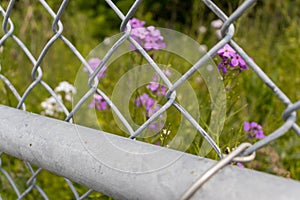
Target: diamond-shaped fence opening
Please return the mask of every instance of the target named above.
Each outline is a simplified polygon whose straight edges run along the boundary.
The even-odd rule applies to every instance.
[[[105,199],[106,197],[94,190],[104,193],[118,199],[189,199],[194,195],[207,198],[218,194],[212,194],[213,190],[200,188],[206,182],[217,185],[216,179],[206,181],[226,165],[233,162],[247,162],[254,159],[256,151],[282,136],[291,129],[300,136],[300,129],[296,122],[296,112],[300,107],[299,102],[293,103],[261,69],[234,39],[235,30],[234,23],[253,6],[256,0],[246,0],[228,16],[211,0],[203,0],[203,4],[220,19],[219,41],[206,51],[202,45],[196,51],[186,36],[181,38],[180,34],[151,26],[145,27],[142,21],[130,21],[138,9],[145,8],[140,0],[134,1],[126,13],[121,10],[115,2],[108,0],[98,3],[106,5],[119,23],[120,33],[107,39],[86,58],[85,41],[75,41],[72,36],[82,34],[93,27],[80,27],[76,20],[89,20],[80,13],[70,13],[76,16],[75,20],[68,22],[69,7],[75,6],[76,2],[63,1],[56,4],[44,1],[40,1],[32,3],[28,1],[20,2],[12,0],[1,2],[0,7],[2,26],[0,37],[1,55],[5,50],[5,57],[0,57],[1,65],[0,74],[2,94],[8,97],[0,99],[1,103],[25,111],[34,112],[60,119],[61,122],[1,106],[1,122],[0,165],[0,199],[48,199],[54,194],[70,199]],[[231,48],[223,51],[223,56],[233,50],[238,57],[231,58],[218,66],[224,73],[225,65],[237,66],[233,61],[240,62],[241,69],[248,66],[286,107],[282,122],[275,131],[252,145],[243,143],[227,155],[223,154],[215,135],[217,128],[205,127],[199,121],[198,108],[192,103],[184,104],[184,98],[189,88],[185,84],[196,76],[199,70],[205,69],[198,81],[213,82],[208,74],[216,68],[211,63],[213,58],[227,43]],[[183,143],[190,143],[199,135],[205,147],[201,154],[207,154],[212,148],[219,162],[207,161],[205,165],[193,168],[199,160],[190,155],[170,150],[168,147],[184,151],[188,149]],[[224,97],[217,92],[227,90],[218,84],[205,90],[215,94],[210,96],[213,103],[211,119],[216,118],[214,127],[223,126],[224,122],[220,116],[225,113]],[[150,50],[164,50],[179,55],[186,55],[187,65],[183,61],[176,63],[182,66],[182,72],[171,71],[167,66],[160,65],[155,58],[156,54],[167,55],[162,51],[152,52]],[[181,135],[172,135],[172,129],[162,122],[167,112],[171,112],[175,119],[178,115],[184,127]],[[128,77],[119,75],[135,66],[127,66],[118,59],[131,51],[139,56],[128,58],[134,61],[139,60],[140,67],[130,71]],[[96,128],[119,127],[114,134],[126,136],[132,140],[101,134],[73,123]],[[122,107],[129,101],[136,105],[147,109],[137,117],[144,120],[137,122],[132,121],[132,112],[138,112],[129,104],[131,113]],[[297,196],[298,183],[274,178],[274,182],[287,184],[282,189],[291,187],[290,197]],[[242,173],[238,168],[229,172],[233,174],[232,182],[249,177],[249,172]],[[114,97],[106,87],[109,80],[121,88]],[[253,180],[249,184],[261,181],[258,186],[270,179],[264,175],[253,174]],[[152,96],[144,93],[134,94],[135,90],[143,87],[152,92]],[[165,147],[151,146],[137,141],[156,143]],[[109,108],[111,112],[95,113],[92,107],[102,111]],[[259,125],[249,124],[246,129],[256,128],[259,132]],[[99,27],[104,33],[110,26],[107,20],[107,26]],[[169,136],[175,137],[168,144],[164,144]],[[72,81],[76,75],[75,87],[66,81]],[[128,156],[132,151],[135,156],[142,156],[142,159]],[[170,44],[163,44],[168,38],[173,38]],[[262,198],[273,196],[269,194],[260,194]],[[169,180],[176,177],[178,172],[180,180]],[[155,153],[159,152],[157,160],[153,160]],[[118,146],[117,150],[111,148],[110,144]],[[113,165],[111,160],[117,160],[118,165]],[[161,169],[161,175],[152,175]],[[154,101],[153,96],[159,97],[160,101]],[[92,122],[96,118],[101,118],[100,122]],[[79,70],[73,66],[83,65]],[[136,87],[130,88],[133,80]],[[236,190],[245,188],[236,185]],[[205,31],[206,27],[201,27],[199,31]],[[98,139],[103,139],[103,143],[97,143]],[[55,173],[60,176],[52,175],[47,170]],[[162,130],[157,134],[153,129]],[[124,156],[118,150],[125,151]],[[170,73],[177,76],[170,78]],[[20,158],[24,161],[13,158],[12,156]],[[270,191],[275,186],[269,185]],[[194,98],[193,94],[186,98]],[[19,146],[21,140],[25,144]],[[111,122],[112,116],[116,123]],[[167,45],[181,48],[171,48]],[[70,62],[64,63],[64,58]],[[193,131],[197,134],[187,134]],[[113,176],[115,181],[108,178]],[[103,176],[103,180],[96,179]]]

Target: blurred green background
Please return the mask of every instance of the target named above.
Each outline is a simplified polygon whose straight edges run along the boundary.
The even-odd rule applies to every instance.
[[[298,62],[300,51],[300,1],[282,1],[260,0],[235,23],[236,30],[234,39],[290,99],[294,102],[300,99],[300,93],[297,88],[300,83],[300,66]],[[224,76],[224,83],[227,90],[227,105],[225,126],[218,143],[224,152],[225,147],[233,148],[246,139],[242,129],[242,121],[255,121],[261,124],[266,135],[271,133],[283,124],[282,115],[285,107],[258,77],[253,71],[249,70],[241,73],[232,73]],[[167,0],[159,1],[149,0],[143,2],[134,17],[146,21],[148,25],[173,29],[186,34],[201,44],[206,45],[209,50],[218,40],[215,30],[210,23],[218,18],[200,1],[192,0],[181,1],[177,0]],[[61,19],[64,26],[63,35],[73,43],[83,56],[87,56],[91,50],[106,38],[118,33],[121,21],[111,8],[103,1],[92,0],[88,1],[78,0],[70,1]],[[53,35],[51,27],[53,20],[39,2],[30,0],[16,1],[11,16],[15,28],[14,34],[22,40],[31,52],[37,58],[45,45]],[[246,167],[294,179],[300,180],[300,138],[293,131],[289,131],[281,138],[264,148],[258,151],[255,161],[248,163]],[[52,46],[41,64],[43,71],[43,79],[54,89],[62,80],[73,83],[81,63],[66,46],[62,41],[58,40]],[[0,56],[1,74],[5,75],[22,95],[32,81],[31,72],[33,66],[22,50],[11,38],[4,42]],[[39,176],[37,183],[43,188],[50,198],[57,199],[72,199],[71,192],[63,179],[44,171]],[[3,154],[2,159],[2,167],[8,170],[22,192],[26,187],[26,180],[31,176],[26,172],[26,167],[22,162]],[[197,77],[193,77],[189,80],[195,89],[200,88],[197,95],[202,98],[199,107],[202,114],[199,123],[205,128],[209,122],[210,115],[209,98],[204,83],[197,82]],[[40,103],[50,96],[42,86],[37,86],[26,100],[27,111],[41,113],[42,109]],[[0,80],[0,104],[16,107],[17,101],[7,87]],[[1,173],[0,178],[0,194],[3,199],[17,199],[8,182]],[[230,1],[219,1],[215,3],[229,16],[243,1],[232,0]],[[100,121],[104,122],[105,131],[115,132],[109,129],[112,125],[109,119],[110,111],[106,111],[98,114]],[[183,73],[191,66],[178,58],[168,59],[166,64],[184,66],[177,70]],[[202,138],[198,135],[187,152],[199,155],[199,147],[202,143]],[[129,10],[133,0],[114,1],[124,14]],[[108,71],[108,78],[103,82],[108,89],[118,77],[111,77]],[[54,0],[48,3],[53,10],[57,11],[62,1]],[[87,199],[108,199],[110,198],[95,192]],[[40,199],[39,194],[35,191],[28,195],[25,199]],[[0,4],[6,10],[9,1],[3,0]],[[81,186],[77,186],[78,190],[82,193],[87,189]],[[161,53],[160,61],[169,56]],[[212,153],[207,156],[214,159],[216,154]],[[5,35],[2,29],[0,37]],[[4,21],[1,15],[0,22]],[[217,63],[220,59],[214,58]],[[176,128],[175,121],[172,127]],[[146,63],[143,59],[140,63]]]

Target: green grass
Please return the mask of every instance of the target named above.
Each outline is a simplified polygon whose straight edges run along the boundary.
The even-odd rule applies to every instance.
[[[300,68],[298,58],[300,53],[299,2],[277,1],[266,0],[260,2],[235,23],[236,30],[234,39],[289,98],[293,102],[300,100],[300,93],[297,89],[300,83]],[[240,73],[232,73],[223,77],[226,90],[226,113],[225,124],[220,136],[215,139],[223,152],[226,147],[234,148],[244,141],[248,141],[242,128],[243,121],[255,121],[261,124],[266,135],[270,134],[283,124],[282,114],[286,107],[251,69]],[[62,19],[64,26],[64,34],[78,49],[85,56],[99,43],[103,41],[104,37],[109,37],[118,32],[117,25],[119,19],[112,13],[107,12],[94,19],[95,14],[87,9],[79,12],[78,8],[73,2],[68,8]],[[300,146],[300,138],[292,130],[282,137],[257,152],[255,161],[248,163],[246,167],[282,176],[300,180],[300,155],[298,150]],[[34,56],[38,56],[43,47],[53,34],[51,28],[52,20],[50,16],[44,15],[43,7],[24,3],[20,3],[17,12],[12,12],[12,17],[15,27],[15,34],[23,40]],[[57,41],[50,50],[41,64],[43,71],[43,79],[54,89],[60,82],[66,80],[73,84],[81,64],[63,42]],[[1,74],[5,75],[22,95],[32,81],[31,74],[32,66],[23,51],[14,43],[12,39],[8,39],[4,44],[3,52],[0,54]],[[216,18],[201,2],[195,1],[193,9],[187,19],[191,19],[188,25],[179,20],[174,26],[199,42],[206,45],[210,48],[218,41],[210,25],[210,21]],[[111,97],[115,85],[121,76],[133,68],[133,64],[143,64],[147,63],[137,53],[133,52],[119,58],[112,63],[100,87]],[[195,93],[199,102],[200,117],[199,122],[201,126],[207,128],[211,122],[211,101],[208,88],[201,76],[195,74],[188,80]],[[39,176],[38,183],[52,199],[56,199],[62,196],[71,199],[71,193],[62,177],[58,177],[44,170]],[[22,192],[26,187],[26,181],[30,176],[24,163],[6,155],[2,155],[2,167],[8,171],[14,179]],[[181,74],[185,73],[191,65],[185,60],[173,54],[161,51],[154,53],[155,60],[175,69]],[[27,111],[41,113],[42,109],[40,105],[50,94],[40,85],[35,88],[26,100]],[[118,128],[110,110],[97,113],[97,118],[103,129],[123,136],[127,135],[124,131]],[[164,26],[170,26],[170,22],[164,18],[159,18],[159,14],[147,12],[146,7],[142,6],[136,15],[147,21],[147,25]],[[167,111],[167,119],[166,128],[172,132],[165,141],[171,142],[178,130],[180,114],[175,108]],[[132,117],[138,125],[145,121],[143,110],[135,107],[133,101],[135,96],[146,91],[145,86],[141,86],[132,96],[129,106]],[[16,107],[18,102],[6,86],[0,80],[0,104]],[[15,195],[2,173],[0,179],[0,194],[3,199],[16,199]],[[203,138],[197,133],[192,143],[185,151],[198,155],[202,155]],[[239,0],[232,3],[220,3],[228,14],[238,5]],[[156,143],[160,138],[159,134],[142,141]],[[37,192],[31,192],[26,199],[41,199]],[[33,9],[33,18],[27,23],[23,23],[24,16],[30,16],[30,9]],[[109,199],[94,192],[89,199]],[[207,31],[204,35],[198,32],[199,25],[207,27]],[[123,10],[129,9],[125,2],[119,3]],[[101,27],[105,24],[108,18],[115,23]],[[215,153],[211,152],[206,157],[216,158]],[[84,192],[86,188],[77,185],[80,192]],[[99,7],[100,12],[109,8]],[[81,123],[90,126],[94,125],[79,121]],[[220,62],[218,58],[214,58],[216,63]],[[193,132],[193,128],[189,127],[188,131]],[[57,9],[57,5],[53,2],[53,6]]]

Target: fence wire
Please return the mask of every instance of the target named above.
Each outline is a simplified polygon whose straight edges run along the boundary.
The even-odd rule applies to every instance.
[[[0,5],[0,10],[2,17],[2,29],[4,33],[0,40],[0,46],[5,45],[4,42],[8,40],[12,40],[19,46],[29,59],[32,65],[32,82],[23,93],[19,92],[8,78],[4,74],[0,74],[0,78],[10,91],[18,102],[17,109],[26,110],[26,101],[32,92],[38,85],[43,87],[54,98],[61,108],[66,116],[65,121],[72,122],[72,118],[82,105],[95,92],[102,96],[130,134],[130,138],[133,139],[143,132],[153,121],[171,107],[177,108],[182,114],[198,131],[208,142],[213,148],[219,156],[221,160],[225,159],[220,149],[216,143],[199,124],[196,119],[176,101],[176,90],[184,83],[202,66],[217,53],[217,51],[226,44],[230,44],[236,51],[246,62],[249,67],[254,71],[264,84],[266,84],[273,92],[276,97],[287,107],[283,114],[283,124],[265,138],[252,145],[243,146],[242,151],[235,155],[230,160],[242,160],[248,156],[252,155],[259,149],[282,136],[291,129],[300,136],[300,129],[296,122],[296,112],[300,107],[300,101],[293,103],[261,69],[233,39],[234,33],[234,27],[233,23],[241,17],[255,2],[255,0],[247,0],[242,4],[229,16],[228,16],[210,0],[202,0],[205,5],[220,19],[224,22],[221,30],[222,38],[201,58],[181,77],[173,84],[171,82],[158,65],[151,57],[130,34],[131,28],[128,22],[132,18],[142,2],[141,0],[136,0],[127,13],[123,13],[114,2],[110,0],[106,0],[106,4],[115,12],[120,19],[120,30],[123,34],[122,36],[105,55],[101,63],[94,71],[82,54],[77,49],[68,38],[64,36],[63,24],[60,20],[69,2],[68,0],[63,0],[57,12],[52,9],[46,1],[40,0],[39,2],[43,7],[46,14],[50,15],[53,20],[52,26],[53,34],[47,43],[43,48],[41,52],[36,58],[21,39],[15,35],[15,25],[10,16],[14,13],[15,0],[10,0],[8,6],[5,8]],[[166,102],[161,108],[136,130],[133,129],[126,119],[105,92],[97,88],[99,82],[97,75],[110,58],[116,51],[116,49],[128,40],[135,47],[161,78],[168,89],[166,96]],[[50,49],[58,41],[62,41],[73,54],[73,57],[77,59],[90,71],[91,75],[87,83],[90,88],[70,112],[60,100],[53,88],[48,83],[43,80],[43,68],[42,63]],[[0,176],[4,177],[10,184],[19,200],[24,198],[35,189],[44,199],[48,199],[47,195],[41,187],[36,183],[43,168],[34,169],[29,162],[24,162],[30,174],[25,190],[21,190],[16,183],[15,179],[3,167],[2,158],[4,154],[0,153]],[[79,193],[73,183],[66,178],[65,180],[73,194],[75,199],[83,199],[89,196],[93,192],[91,189],[82,194]],[[187,193],[183,199],[187,199],[199,185],[203,184],[203,180],[199,181]],[[213,168],[207,172],[209,173],[216,170]],[[229,162],[227,157],[227,163]]]

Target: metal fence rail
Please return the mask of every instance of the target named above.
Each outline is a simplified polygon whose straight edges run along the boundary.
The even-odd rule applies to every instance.
[[[25,112],[12,108],[0,106],[0,127],[0,149],[9,154],[62,176],[67,177],[72,180],[95,190],[100,191],[117,199],[171,199],[179,199],[183,194],[205,171],[213,166],[218,162],[173,150],[128,139],[92,129]],[[236,166],[228,166],[211,178],[191,199],[236,199],[240,197],[244,199],[298,199],[300,192],[300,183],[290,180],[246,169],[241,169]],[[164,166],[165,160],[169,158],[174,158],[174,162],[158,170],[146,173],[129,173],[116,170],[109,167],[94,157],[102,157],[105,152],[109,152],[109,155],[128,168],[137,168],[144,166],[151,166],[154,159],[157,166]],[[157,151],[158,153],[150,159],[146,156],[138,160],[129,154],[145,152],[145,148],[149,152]],[[112,143],[133,147],[132,152],[120,153],[120,151],[112,150]],[[91,149],[95,154],[91,155],[86,149]],[[17,124],[17,129],[11,128]],[[144,163],[140,165],[137,160]]]
[[[3,167],[0,159],[0,176],[4,176],[8,180],[19,199],[26,198],[26,195],[34,190],[38,191],[44,199],[48,199],[47,194],[36,183],[42,168],[47,169],[68,178],[92,188],[82,195],[78,194],[72,182],[67,178],[66,181],[73,193],[75,199],[85,199],[94,189],[119,199],[179,199],[182,195],[182,199],[194,198],[221,199],[224,191],[225,197],[232,199],[244,197],[249,199],[256,198],[267,199],[265,198],[285,199],[287,195],[291,195],[287,199],[296,199],[299,195],[299,183],[255,172],[228,167],[217,174],[215,179],[207,180],[231,161],[242,161],[253,158],[255,151],[284,135],[290,129],[300,136],[300,129],[296,122],[296,112],[300,107],[300,102],[293,103],[245,52],[240,47],[233,39],[234,33],[234,22],[254,4],[256,0],[247,0],[228,17],[211,0],[202,0],[224,23],[221,30],[222,38],[181,77],[173,84],[151,57],[130,34],[131,28],[128,22],[132,18],[142,2],[141,0],[136,0],[128,12],[123,14],[112,0],[105,1],[120,18],[120,31],[124,32],[121,38],[108,50],[101,63],[94,71],[83,56],[63,33],[63,25],[60,19],[70,1],[63,0],[56,14],[45,0],[38,1],[53,19],[52,28],[53,34],[38,57],[34,56],[21,39],[14,34],[14,23],[10,18],[14,10],[15,1],[11,0],[6,8],[0,7],[2,18],[2,27],[4,34],[0,39],[0,47],[7,40],[13,40],[24,52],[32,64],[32,84],[21,94],[4,74],[0,74],[0,78],[7,87],[11,90],[18,102],[17,109],[26,110],[26,101],[34,89],[39,85],[46,89],[49,93],[58,103],[66,116],[65,121],[70,123],[73,116],[87,99],[96,92],[104,98],[120,121],[130,134],[130,138],[134,139],[140,134],[158,117],[171,107],[175,107],[198,131],[208,142],[222,160],[212,167],[213,161],[200,158],[185,154],[172,166],[169,172],[162,171],[155,175],[150,173],[143,176],[133,175],[111,171],[87,156],[77,140],[70,137],[79,131],[82,137],[83,132],[89,141],[101,139],[102,135],[90,136],[93,130],[48,119],[0,106],[0,151],[25,160],[31,176],[25,191],[20,191],[15,181]],[[221,48],[226,44],[230,44],[264,83],[272,90],[274,94],[286,107],[283,116],[283,124],[265,138],[250,146],[242,146],[225,157],[214,141],[197,122],[197,120],[176,101],[176,91],[186,81]],[[138,129],[134,130],[115,104],[104,92],[97,88],[99,82],[97,75],[117,49],[127,41],[131,43],[148,62],[160,77],[168,89],[166,96],[166,103],[142,125]],[[48,52],[57,41],[62,41],[73,54],[92,74],[87,83],[89,89],[78,102],[70,112],[61,101],[54,90],[43,79],[43,61]],[[132,147],[137,152],[142,149],[156,149],[160,147],[149,146],[135,141],[124,140],[113,136],[109,136],[120,142]],[[236,193],[225,189],[221,192],[215,192],[213,188],[223,188],[222,183],[235,185]],[[168,150],[162,150],[161,156],[176,156],[179,152]],[[247,182],[254,187],[248,187],[236,183],[242,180]],[[124,161],[129,162],[128,168],[139,167],[128,159]],[[34,170],[30,163],[35,164],[41,168]],[[121,159],[119,155],[110,154],[110,156]],[[165,157],[157,158],[157,164]],[[51,138],[48,129],[53,130]],[[57,149],[54,145],[60,145],[61,149]],[[257,192],[259,187],[265,192]],[[144,163],[137,163],[145,166],[149,160]],[[176,170],[182,170],[182,173],[177,174]],[[177,181],[171,181],[180,175]],[[148,183],[151,187],[142,187]],[[44,147],[48,151],[41,151]],[[266,184],[270,181],[274,184]],[[86,166],[92,167],[87,170]],[[196,174],[188,175],[192,172]],[[289,191],[287,194],[283,191]],[[203,188],[199,189],[204,184]]]

